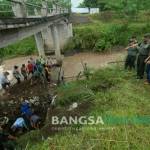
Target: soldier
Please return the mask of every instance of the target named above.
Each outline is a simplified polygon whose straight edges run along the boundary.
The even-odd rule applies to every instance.
[[[150,84],[150,55],[145,61],[146,65],[146,69],[147,77],[147,81],[144,83],[149,84]]]
[[[143,79],[144,75],[145,67],[145,61],[148,56],[149,56],[150,52],[150,45],[149,41],[150,35],[148,34],[147,33],[144,37],[143,42],[138,45],[139,54],[137,62],[137,79]]]
[[[130,41],[129,46],[125,49],[126,51],[127,49],[128,53],[125,63],[125,68],[126,70],[129,66],[130,71],[131,69],[135,69],[135,62],[138,51],[137,47],[138,46],[136,41],[135,43],[135,41],[130,39],[129,43]]]

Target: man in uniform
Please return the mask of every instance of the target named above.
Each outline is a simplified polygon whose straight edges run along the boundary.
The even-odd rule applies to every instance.
[[[127,50],[128,53],[127,56],[125,63],[125,68],[126,70],[129,66],[130,71],[131,69],[135,69],[135,62],[138,51],[137,46],[137,44],[135,40],[130,40],[129,46],[126,48],[124,49]]]
[[[143,79],[145,70],[145,61],[148,57],[150,54],[150,45],[149,41],[150,35],[148,34],[147,33],[144,37],[143,42],[138,45],[139,54],[137,62],[137,78],[139,79]]]

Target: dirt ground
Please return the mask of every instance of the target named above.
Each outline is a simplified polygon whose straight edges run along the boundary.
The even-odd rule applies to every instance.
[[[0,119],[2,119],[4,117],[8,117],[9,119],[8,125],[6,127],[6,131],[8,132],[16,135],[18,133],[12,133],[12,130],[11,132],[10,128],[16,119],[21,116],[21,104],[24,100],[28,100],[30,102],[31,110],[36,112],[37,115],[39,115],[42,121],[42,127],[44,124],[47,112],[48,107],[50,106],[51,100],[53,96],[54,92],[54,88],[48,86],[43,84],[36,83],[31,85],[31,82],[29,81],[25,81],[20,84],[17,84],[12,87],[8,90],[10,95],[6,94],[4,96],[0,96]],[[46,90],[43,90],[44,89]]]

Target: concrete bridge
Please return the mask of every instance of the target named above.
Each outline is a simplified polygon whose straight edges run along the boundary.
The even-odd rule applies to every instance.
[[[34,35],[39,55],[44,56],[52,52],[55,52],[56,57],[57,61],[61,61],[61,50],[71,37],[73,36],[72,31],[72,25],[70,21],[69,23],[69,14],[67,9],[64,9],[59,6],[56,5],[58,4],[53,4],[53,8],[48,8],[47,1],[43,1],[42,4],[40,13],[36,10],[37,5],[30,4],[26,4],[23,0],[13,0],[12,3],[12,9],[15,16],[16,17],[10,18],[0,18],[0,48],[2,48],[14,43],[15,42],[21,40],[30,36]],[[34,16],[29,16],[26,7],[26,5],[33,5],[35,14]]]

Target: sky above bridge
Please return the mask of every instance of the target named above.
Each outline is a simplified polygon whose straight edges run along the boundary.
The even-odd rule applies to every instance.
[[[72,6],[73,8],[78,7],[81,2],[83,2],[83,0],[71,0]]]

